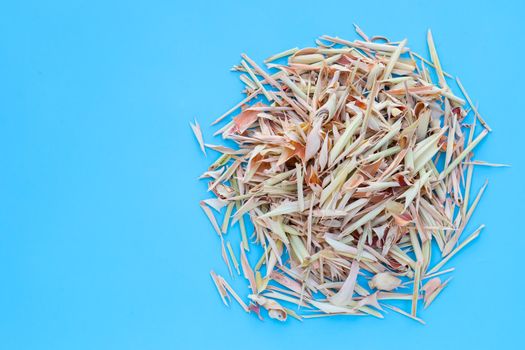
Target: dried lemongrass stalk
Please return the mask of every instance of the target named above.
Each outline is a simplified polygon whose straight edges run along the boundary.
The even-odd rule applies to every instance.
[[[223,257],[231,273],[230,259],[238,275],[241,271],[249,284],[249,307],[233,290],[224,279],[212,272],[212,277],[224,303],[228,305],[231,294],[247,312],[267,309],[270,317],[285,321],[288,315],[301,319],[299,315],[280,303],[294,304],[308,314],[304,318],[340,315],[370,315],[383,318],[381,305],[423,323],[417,315],[421,299],[426,308],[446,286],[438,277],[455,269],[440,270],[444,265],[479,234],[483,226],[464,240],[460,238],[485,188],[469,203],[474,165],[502,166],[474,160],[472,152],[490,130],[458,79],[459,88],[470,105],[469,111],[464,108],[465,101],[454,94],[446,79],[451,76],[443,71],[431,32],[427,36],[431,59],[427,60],[407,47],[407,39],[393,43],[382,37],[369,37],[356,25],[359,36],[363,39],[352,42],[324,35],[316,47],[291,49],[270,57],[264,62],[277,72],[268,73],[245,54],[234,70],[242,72],[246,98],[216,120],[214,125],[241,107],[242,111],[216,133],[238,145],[238,149],[204,144],[198,123],[192,126],[201,148],[207,147],[222,154],[202,177],[210,179],[208,189],[217,197],[200,203],[220,238]],[[238,222],[241,231],[240,257],[238,262],[228,241],[225,246],[223,235]],[[260,245],[262,254],[253,268],[248,261],[250,242]],[[408,312],[390,305],[379,304],[378,300],[399,300],[407,303]],[[439,248],[442,258],[429,270],[433,243]],[[249,236],[244,220],[248,215],[255,230]],[[219,212],[225,208],[220,228],[212,208]],[[476,119],[485,129],[475,136]],[[439,82],[432,82],[429,68],[435,70]],[[288,64],[269,63],[287,57]],[[466,125],[465,120],[469,115],[475,123]]]
[[[195,136],[199,144],[201,150],[204,154],[206,157],[206,152],[203,138],[201,129],[199,124],[196,119],[194,120],[195,124],[191,124],[190,122],[190,125]]]

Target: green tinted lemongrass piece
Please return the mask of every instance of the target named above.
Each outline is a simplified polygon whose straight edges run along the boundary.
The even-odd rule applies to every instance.
[[[245,104],[247,103],[259,94],[263,90],[259,89],[250,94],[236,105],[220,116],[211,124],[212,126],[218,123]],[[234,121],[230,122],[233,123],[233,122]]]
[[[474,168],[470,166],[467,170],[467,176],[464,193],[464,202],[460,212],[463,217],[466,215],[466,209],[468,205],[471,186],[471,181],[473,169]],[[476,127],[477,121],[478,120],[476,116],[474,116],[472,124],[470,126],[469,137],[468,135],[467,145],[471,144],[474,136]],[[466,160],[470,160],[473,156],[467,156]]]
[[[381,313],[367,306],[361,306],[356,309],[364,313],[378,318],[383,319],[384,317]]]
[[[417,262],[412,259],[396,245],[393,245],[390,250],[390,254],[399,261],[400,261],[414,269],[416,268]]]
[[[464,218],[466,216],[467,208],[469,203],[471,187],[472,178],[473,170],[473,166],[472,164],[468,166],[467,170],[466,183],[464,189],[465,187],[464,201],[461,209],[461,213]]]
[[[217,158],[215,162],[210,165],[209,169],[211,170],[216,169],[223,166],[228,163],[228,162],[232,157],[231,155],[227,154],[223,154]],[[222,172],[221,175],[223,174]]]
[[[245,214],[254,209],[264,204],[267,204],[264,202],[260,202],[254,197],[249,197],[249,198],[241,207],[237,208],[237,212],[233,215],[233,219],[231,223],[232,226]]]
[[[261,271],[255,271],[255,280],[257,292],[259,294],[263,292],[267,287],[269,280],[269,278],[267,277],[263,278],[260,272]]]
[[[485,226],[486,225],[481,225],[478,229],[467,238],[461,243],[444,258],[437,264],[427,273],[431,274],[434,273],[440,270],[442,266],[443,266],[455,255],[462,249],[476,238],[478,237],[481,231]]]
[[[435,68],[434,64],[423,57],[415,52],[411,52],[411,54],[421,60],[422,62],[435,69]],[[443,75],[449,78],[454,78],[454,76],[450,74],[445,71],[443,71]]]
[[[453,272],[456,269],[452,267],[452,268],[447,269],[437,272],[430,274],[422,274],[421,281],[422,279],[422,281],[427,279],[436,277],[445,274]],[[415,281],[411,280],[403,283],[402,286],[407,286],[411,284]]]
[[[265,185],[270,186],[276,185],[278,183],[290,177],[295,171],[296,170],[292,169],[291,170],[281,173],[278,174],[270,178],[264,182]]]
[[[391,78],[379,80],[379,83],[383,83],[396,84],[403,83],[403,82],[412,80],[412,78],[410,77],[391,77]]]
[[[307,118],[307,114],[302,110],[297,108],[297,107],[293,100],[286,95],[281,86],[275,79],[263,70],[251,59],[245,54],[240,54],[244,59],[253,66],[256,71],[265,78],[266,82],[278,89],[282,93],[281,96],[283,100],[290,104],[298,114],[304,118]],[[277,104],[282,105],[282,100],[274,98]],[[273,93],[272,96],[276,96]]]
[[[427,33],[427,38],[430,55],[438,77],[440,86],[445,89],[447,89],[448,88],[439,59],[435,46],[431,30],[429,29]]]
[[[433,134],[422,140],[417,143],[414,148],[414,153],[415,158],[419,158],[425,151],[427,149],[433,145],[437,144],[436,143],[439,139],[448,129],[448,127],[444,128],[438,132]]]
[[[240,254],[241,260],[241,265],[243,273],[243,275],[249,282],[250,289],[252,290],[252,293],[257,293],[257,291],[254,272],[253,271],[250,266],[246,256],[245,250],[243,248],[242,241],[241,244],[240,248],[241,252]]]
[[[401,41],[401,42],[395,49],[392,54],[386,67],[383,73],[382,79],[387,79],[390,75],[391,74],[394,67],[407,42],[407,38]]]
[[[386,203],[387,202],[383,202],[379,204],[372,210],[355,222],[347,227],[341,234],[341,237],[347,236],[349,234],[353,232],[367,222],[375,218],[379,213],[385,209]],[[341,241],[345,244],[348,238],[345,238]]]
[[[447,139],[447,146],[445,159],[444,168],[447,168],[450,162],[454,148],[454,144],[456,131],[456,127],[457,123],[455,121],[455,116],[454,117],[453,115],[452,128],[449,133]]]
[[[361,124],[360,135],[360,137],[364,137],[366,131],[368,127],[369,120],[373,107],[374,102],[376,97],[378,93],[380,83],[379,85],[377,82],[377,76],[374,76],[372,80],[373,80],[371,90],[367,98],[367,104],[364,116],[363,121]],[[368,81],[367,84],[369,83]]]
[[[355,291],[358,295],[363,296],[367,296],[371,294],[366,290],[366,289],[359,285],[360,284],[356,282],[355,287]]]
[[[368,163],[373,162],[379,159],[387,157],[395,154],[402,150],[400,146],[394,146],[387,149],[377,153],[372,154],[364,158],[363,160]]]
[[[247,151],[246,150],[238,149],[234,149],[220,145],[206,144],[205,143],[205,147],[216,151],[224,154],[233,155],[239,155],[247,153]]]
[[[257,84],[253,81],[246,75],[242,74],[239,78],[246,86],[247,89],[255,90],[259,89],[258,88]]]
[[[272,62],[281,58],[292,55],[300,49],[296,47],[289,49],[271,56],[264,60],[264,63],[267,63]]]
[[[237,160],[233,162],[219,178],[214,181],[208,189],[208,192],[212,190],[219,184],[230,179],[230,178],[237,169],[241,164],[242,163],[242,159],[237,159]]]
[[[221,227],[221,231],[223,234],[227,233],[229,222],[234,205],[235,207],[235,202],[230,202],[227,207],[224,217],[223,222]]]
[[[246,230],[244,219],[244,216],[240,216],[238,221],[239,223],[239,228],[241,233],[242,247],[245,249],[243,250],[249,251],[249,245]],[[240,202],[238,200],[236,203],[236,209],[238,210],[241,206]]]
[[[488,133],[488,130],[484,130],[460,153],[444,171],[440,174],[438,179],[441,180],[451,172],[476,146]]]
[[[298,236],[302,236],[303,234],[293,227],[285,224],[283,224],[283,228],[286,233],[292,235]]]
[[[224,240],[222,236],[220,236],[221,242],[221,255],[227,267],[231,277],[233,277],[233,273],[229,259],[224,242]]]
[[[355,47],[362,48],[364,47],[375,51],[381,51],[387,53],[394,53],[398,50],[399,46],[399,45],[396,46],[394,45],[378,43],[369,42],[365,42],[357,40],[353,43],[350,44]],[[402,51],[399,53],[404,53],[409,51],[409,48],[408,48],[403,45],[403,46],[400,51]]]
[[[417,262],[418,261],[424,262],[424,258],[419,241],[416,232],[414,228],[409,228],[409,233],[411,242],[416,258]]]
[[[350,122],[345,126],[345,130],[343,133],[335,143],[331,150],[329,154],[329,164],[333,164],[335,160],[349,143],[352,137],[359,126],[362,120],[361,115],[357,115],[352,118]]]
[[[418,196],[421,190],[421,189],[427,182],[430,178],[431,174],[430,172],[423,172],[423,176],[422,174],[419,179],[406,191],[398,198],[405,198],[405,210],[410,205],[416,196]]]
[[[317,209],[312,212],[312,216],[314,217],[323,218],[338,217],[345,216],[348,214],[345,210],[325,209]]]
[[[310,255],[306,249],[301,238],[295,235],[290,235],[289,238],[291,248],[295,255],[299,260],[302,265],[307,257],[308,258]]]
[[[239,265],[232,248],[230,243],[231,242],[227,241],[226,245],[235,269],[236,269],[238,275],[240,275]]]
[[[293,297],[276,291],[269,291],[271,292],[267,292],[263,293],[263,296],[267,298],[275,299],[292,303],[297,305],[303,308],[310,309],[311,309],[311,305],[310,307],[306,302],[302,301],[298,298]]]
[[[307,96],[306,95],[300,88],[285,75],[281,75],[280,78],[280,80],[284,82],[295,94],[305,101],[307,100]]]
[[[475,160],[473,161],[468,161],[461,163],[464,165],[486,166],[491,167],[508,167],[512,166],[509,164],[497,163],[493,163],[482,161]]]
[[[290,202],[284,203],[282,204],[270,211],[261,216],[261,218],[271,217],[275,216],[279,216],[287,214],[291,214],[293,213],[300,212],[300,205],[298,201],[293,201],[295,202]],[[304,206],[309,206],[310,204],[310,200],[305,200],[304,202]]]
[[[469,221],[486,188],[488,185],[488,180],[486,180],[484,184],[479,191],[477,195],[470,208],[466,214],[459,229],[449,241],[445,246],[443,250],[443,255],[446,255],[450,253],[462,234],[463,229],[465,228]]]
[[[346,179],[347,176],[356,168],[357,164],[354,158],[346,161],[340,166],[336,176],[330,183],[327,187],[322,190],[320,198],[320,204],[324,203],[332,194],[334,192],[340,188]]]
[[[265,244],[263,246],[264,251],[255,265],[254,268],[255,271],[259,271],[264,264],[266,264],[269,259],[268,258],[268,253],[270,248]]]
[[[242,65],[246,70],[252,80],[255,84],[261,91],[268,100],[269,101],[273,101],[273,97],[268,94],[268,93],[252,70],[244,60],[240,60]]]
[[[492,130],[481,116],[478,111],[476,107],[472,102],[472,101],[469,96],[458,77],[457,79],[456,77],[456,81],[460,89],[467,100],[471,108],[474,112],[477,118],[487,131],[492,131]]]
[[[240,201],[245,200],[262,195],[262,193],[260,192],[257,192],[253,193],[249,193],[241,195],[236,195],[229,197],[228,198],[229,201]]]
[[[303,182],[304,182],[303,178],[303,174],[302,167],[300,163],[296,163],[296,177],[297,185],[296,183],[297,189],[298,201],[299,205],[299,209],[300,211],[304,211],[305,210],[305,206],[303,190]]]
[[[417,139],[417,141],[420,141],[424,139],[427,134],[430,122],[431,110],[429,109],[424,110],[426,111],[421,112],[418,119],[418,123],[416,131]]]
[[[367,186],[361,187],[356,190],[356,192],[360,193],[361,192],[368,192],[381,191],[394,187],[399,187],[399,183],[396,181],[391,181],[389,182],[378,182],[372,183]]]
[[[380,305],[392,310],[398,313],[414,320],[424,325],[425,323],[423,320],[410,314],[395,306],[382,303]]]
[[[414,317],[416,317],[417,311],[417,306],[419,298],[419,291],[421,280],[421,262],[417,262],[415,268],[414,284],[413,291],[412,303],[411,314]]]
[[[342,253],[346,253],[352,255],[353,257],[357,257],[358,253],[358,252],[357,248],[350,246],[349,245],[337,240],[331,238],[325,235],[324,240],[336,251]],[[366,251],[362,251],[361,255],[363,259],[368,259],[369,261],[376,262],[377,258],[373,256],[373,255]]]
[[[317,53],[307,54],[298,54],[297,51],[294,55],[289,58],[289,62],[292,63],[304,64],[308,65],[322,61],[325,57],[321,54]]]
[[[413,296],[413,294],[400,293],[394,292],[390,292],[380,291],[377,296],[378,300],[412,300]]]
[[[354,158],[358,155],[361,155],[366,149],[370,147],[371,143],[370,140],[363,140],[362,137],[360,141],[359,137],[354,140],[355,141],[348,143],[343,152],[335,159],[334,163],[329,166],[329,170],[332,170],[336,168],[338,169],[340,168],[335,166],[343,163],[350,158]],[[339,172],[335,170],[336,174]]]
[[[369,150],[365,153],[365,156],[368,156],[375,152],[385,145],[388,144],[391,140],[393,138],[399,133],[401,126],[401,120],[398,120],[397,122],[393,124],[388,132]]]
[[[440,138],[446,130],[448,128],[444,128],[442,131],[427,138],[417,144],[414,150],[414,171],[417,172],[423,168],[427,163],[431,162],[432,159],[439,150],[438,143]]]
[[[341,54],[347,54],[351,53],[355,51],[355,49],[351,48],[318,48],[316,52],[320,54],[328,55],[329,56]]]
[[[289,241],[287,236],[284,231],[282,223],[282,220],[279,216],[276,222],[276,220],[268,219],[271,229],[272,233],[273,233],[284,243],[289,245]]]
[[[327,314],[338,314],[336,313],[345,314],[354,314],[358,312],[353,309],[348,307],[334,305],[328,302],[321,302],[313,300],[310,300],[309,303],[316,308],[323,312]]]
[[[465,101],[459,97],[458,97],[451,92],[447,89],[440,89],[442,90],[438,90],[438,91],[441,95],[454,102],[460,105],[464,105],[465,103]]]
[[[320,67],[323,65],[328,65],[332,64],[341,58],[343,56],[340,54],[336,54],[334,55],[329,57],[322,60],[318,62],[314,63],[311,64],[312,67]]]
[[[225,139],[232,130],[234,128],[235,124],[234,120],[231,121],[216,131],[213,135],[213,136],[222,135],[222,138]]]

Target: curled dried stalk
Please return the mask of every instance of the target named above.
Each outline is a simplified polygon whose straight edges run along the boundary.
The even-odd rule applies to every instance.
[[[229,243],[227,247],[236,270],[248,280],[250,306],[246,305],[221,276],[211,273],[225,305],[230,294],[249,312],[267,308],[271,317],[283,321],[290,315],[296,318],[302,317],[280,303],[296,304],[308,318],[337,315],[370,315],[381,318],[384,306],[421,322],[417,315],[421,299],[427,307],[446,285],[437,276],[454,270],[440,270],[448,261],[480,233],[482,226],[464,241],[459,239],[478,202],[484,186],[470,207],[469,198],[473,165],[491,164],[473,160],[473,151],[490,130],[462,86],[459,86],[483,130],[475,137],[475,125],[464,123],[471,111],[464,108],[465,100],[454,94],[446,80],[449,75],[442,70],[432,34],[428,33],[430,61],[411,51],[406,39],[394,44],[383,37],[384,43],[370,38],[356,25],[358,33],[365,41],[349,41],[323,35],[316,47],[286,50],[267,59],[267,65],[273,72],[267,72],[246,55],[234,69],[243,73],[245,99],[219,118],[217,122],[242,108],[218,133],[237,144],[238,149],[204,144],[198,124],[193,127],[200,145],[222,153],[203,176],[209,179],[209,190],[217,197],[200,203],[221,240],[224,259],[231,270],[222,238],[230,225],[239,223],[242,235],[239,264]],[[250,242],[262,246],[263,253],[253,268],[246,257]],[[442,253],[441,261],[430,267],[432,245],[436,245]],[[408,312],[378,301],[406,300]],[[220,228],[211,208],[220,211],[225,208],[225,215]],[[244,216],[249,215],[254,229],[253,236],[246,232]],[[435,69],[438,82],[432,82],[428,67]]]

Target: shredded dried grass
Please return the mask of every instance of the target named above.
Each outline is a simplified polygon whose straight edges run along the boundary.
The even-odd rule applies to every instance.
[[[221,276],[211,273],[224,304],[228,304],[230,293],[245,311],[259,313],[260,307],[268,309],[270,317],[285,321],[287,314],[296,318],[302,317],[279,302],[291,303],[307,313],[306,318],[336,315],[371,315],[382,318],[381,305],[421,322],[417,316],[418,304],[422,298],[426,308],[446,285],[437,276],[454,270],[439,270],[461,249],[479,235],[483,225],[458,245],[460,236],[481,196],[484,186],[470,207],[468,203],[473,165],[493,165],[473,159],[473,150],[490,130],[457,78],[459,87],[471,107],[468,111],[464,108],[465,101],[453,93],[446,80],[450,75],[442,70],[431,32],[427,35],[431,62],[407,48],[407,39],[394,44],[383,37],[368,38],[357,25],[356,31],[364,39],[352,42],[328,36],[320,37],[317,47],[300,49],[294,48],[272,56],[264,62],[275,72],[269,74],[246,55],[234,70],[246,73],[241,79],[245,84],[246,99],[213,122],[221,121],[241,106],[242,111],[217,132],[237,144],[238,149],[210,145],[206,147],[222,153],[203,176],[210,179],[209,189],[217,198],[200,202],[221,240],[223,258],[232,272],[223,238],[230,224],[240,223],[242,239],[239,265],[229,242],[226,246],[236,271],[249,281],[251,305],[246,305]],[[255,267],[251,267],[246,256],[250,243],[261,246],[263,253]],[[409,313],[377,300],[405,300],[411,304]],[[249,242],[243,218],[248,214],[254,227],[253,242]],[[443,253],[436,265],[430,268],[432,242]],[[227,208],[221,228],[209,207],[216,209]],[[203,151],[204,142],[197,122],[192,127]],[[474,138],[476,118],[485,129]],[[428,67],[435,69],[438,83],[432,82]],[[471,110],[475,124],[464,123]],[[287,64],[271,62],[288,57]],[[405,293],[398,289],[411,287],[413,291]]]

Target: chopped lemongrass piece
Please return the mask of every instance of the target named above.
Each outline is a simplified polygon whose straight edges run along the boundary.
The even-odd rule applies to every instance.
[[[477,108],[472,102],[470,98],[462,84],[459,78],[456,78],[456,81],[459,87],[465,97],[469,103],[470,106],[474,112],[477,118],[480,122],[488,131],[492,131],[492,130],[481,116],[477,110]]]
[[[508,167],[512,166],[509,164],[495,163],[491,163],[483,161],[467,161],[469,162],[464,162],[461,164],[468,165],[486,166],[491,167]]]
[[[412,315],[411,314],[406,312],[399,308],[392,305],[385,304],[381,304],[381,305],[390,309],[400,314],[410,318],[422,324],[425,324],[425,322],[421,319]]]
[[[223,302],[226,306],[229,306],[229,296],[226,290],[216,274],[213,270],[210,273],[216,287]]]
[[[224,278],[218,275],[217,276],[216,278],[220,281],[221,284],[234,298],[245,311],[249,313],[250,311],[248,307],[244,302],[233,289],[224,279]]]
[[[479,228],[460,244],[449,254],[442,260],[429,271],[429,274],[439,271],[440,268],[444,265],[456,254],[468,244],[476,238],[478,237],[481,231],[484,227],[482,224]]]
[[[196,119],[194,120],[195,124],[191,124],[190,122],[190,125],[195,136],[199,144],[201,150],[204,154],[206,157],[206,152],[204,144],[204,142],[201,129],[199,124]]]
[[[279,53],[271,56],[264,60],[264,63],[268,63],[276,60],[293,54],[299,50],[300,49],[296,47]]]
[[[232,261],[236,270],[238,275],[240,275],[239,265],[235,255],[233,251],[232,247],[229,241],[228,241],[226,245]]]

